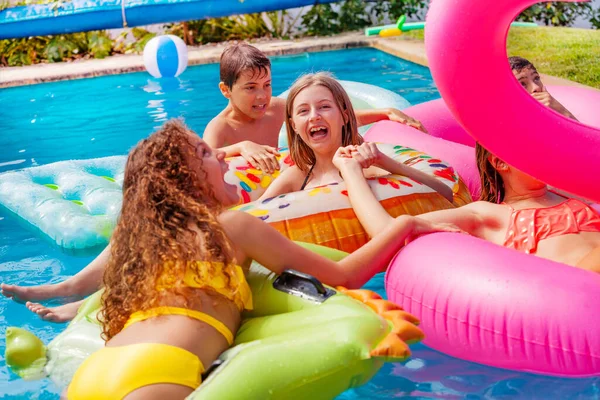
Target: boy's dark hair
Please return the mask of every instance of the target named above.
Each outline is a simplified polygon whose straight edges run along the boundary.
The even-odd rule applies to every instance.
[[[531,68],[533,70],[537,72],[537,71],[534,65],[528,60],[524,58],[517,56],[513,56],[508,59],[510,66],[513,71],[519,72],[527,68]]]
[[[223,52],[220,59],[220,80],[226,84],[230,89],[237,80],[242,72],[246,70],[251,70],[256,71],[260,74],[267,74],[271,67],[270,61],[266,55],[258,49],[246,43],[242,42],[227,47]]]

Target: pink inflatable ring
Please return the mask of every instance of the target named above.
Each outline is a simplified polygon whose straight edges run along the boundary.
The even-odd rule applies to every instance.
[[[438,233],[419,238],[398,253],[387,272],[385,282],[388,298],[419,318],[425,334],[424,344],[449,355],[470,361],[503,368],[553,375],[579,377],[600,375],[600,275],[511,250],[473,237],[459,234]]]

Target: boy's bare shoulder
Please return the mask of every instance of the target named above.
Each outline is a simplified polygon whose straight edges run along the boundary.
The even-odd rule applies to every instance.
[[[231,126],[224,112],[221,112],[210,121],[207,126],[206,129],[222,129],[227,128],[231,129]]]
[[[226,144],[230,142],[230,136],[234,131],[226,117],[221,112],[211,120],[206,127],[203,136],[204,140],[212,147],[221,147]]]
[[[271,103],[274,108],[276,108],[285,109],[286,103],[286,99],[284,99],[277,97],[272,97],[271,99]]]
[[[274,123],[280,126],[285,121],[286,105],[286,100],[276,97],[271,98],[271,103],[269,113],[270,118],[270,123]]]

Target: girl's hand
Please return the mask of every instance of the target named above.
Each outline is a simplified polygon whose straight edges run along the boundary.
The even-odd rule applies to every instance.
[[[437,223],[427,220],[416,217],[413,217],[413,229],[411,234],[406,240],[406,245],[420,236],[431,233],[438,232],[447,232],[462,233],[467,234],[467,233],[454,224],[448,223]]]
[[[332,161],[336,168],[341,171],[348,168],[355,168],[359,170],[361,169],[361,165],[357,160],[353,158],[353,153],[355,146],[351,146],[343,147],[338,148],[338,149],[334,155]]]
[[[421,122],[409,116],[401,111],[397,109],[391,108],[388,112],[388,116],[389,120],[401,123],[410,126],[423,132],[428,134],[428,132],[425,128]]]
[[[381,158],[382,154],[377,147],[375,143],[364,142],[364,143],[358,146],[348,146],[347,148],[354,147],[351,149],[352,157],[359,162],[362,168],[364,169],[368,168],[373,165],[377,165]]]

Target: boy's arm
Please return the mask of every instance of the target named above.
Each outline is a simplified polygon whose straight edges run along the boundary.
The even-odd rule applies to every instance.
[[[363,126],[383,120],[388,120],[397,122],[408,125],[425,133],[429,133],[427,131],[421,122],[411,117],[397,109],[391,108],[387,108],[383,109],[361,109],[363,110],[354,109],[358,126]]]
[[[551,103],[551,108],[568,118],[578,121],[578,119],[564,106],[559,102],[556,99],[552,98],[553,101]]]
[[[247,161],[255,168],[270,174],[279,169],[279,163],[276,157],[279,154],[276,149],[270,146],[262,145],[246,140],[225,146],[224,144],[228,142],[227,127],[212,120],[204,131],[203,140],[212,148],[221,150],[225,152],[226,157],[242,156]]]
[[[279,154],[276,148],[266,145],[262,145],[246,140],[220,149],[226,152],[226,154],[230,153],[233,155],[240,155],[255,168],[260,170],[271,175],[276,170],[280,170],[279,162],[277,158]]]
[[[532,96],[541,103],[546,106],[563,115],[568,118],[578,121],[576,117],[565,107],[559,102],[548,92],[544,86],[544,91],[540,92],[532,93]]]

